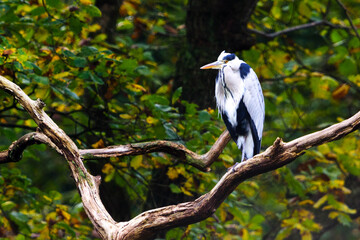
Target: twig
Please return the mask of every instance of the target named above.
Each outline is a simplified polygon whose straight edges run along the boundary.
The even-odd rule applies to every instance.
[[[316,21],[304,24],[291,27],[275,32],[271,33],[267,33],[256,29],[247,29],[250,31],[256,34],[267,38],[271,38],[271,39],[281,35],[287,34],[291,32],[297,31],[302,29],[311,28],[320,25],[325,25],[329,26],[333,28],[342,28],[347,29],[347,27],[342,26],[333,24],[325,20],[319,20],[321,21]]]
[[[354,24],[349,14],[349,11],[348,10],[340,0],[336,0],[339,5],[344,9],[346,16],[351,26],[351,27],[355,33],[358,39],[360,40],[360,36],[355,25]]]

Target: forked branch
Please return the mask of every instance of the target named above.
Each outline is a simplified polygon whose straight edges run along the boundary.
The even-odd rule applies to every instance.
[[[89,174],[81,161],[80,152],[74,143],[48,116],[42,109],[45,105],[40,101],[33,101],[15,84],[0,76],[0,87],[14,96],[35,121],[38,125],[40,130],[64,156],[67,160],[82,198],[84,208],[95,228],[103,239],[150,239],[158,232],[180,226],[198,222],[210,216],[237,186],[243,181],[252,177],[281,167],[293,161],[306,150],[312,147],[341,138],[354,131],[360,127],[360,111],[348,119],[317,132],[303,136],[290,142],[286,143],[279,138],[275,140],[274,144],[263,152],[246,161],[239,164],[233,169],[226,173],[212,190],[193,201],[178,204],[155,209],[142,213],[129,221],[116,223],[107,212],[100,199],[98,189],[100,179]],[[141,145],[126,145],[118,148],[116,153],[111,148],[103,149],[101,153],[94,150],[83,150],[83,155],[90,154],[94,156],[101,154],[108,156],[121,153],[126,154],[142,154],[159,150],[202,159],[182,146],[176,145],[168,146],[168,142],[158,141]],[[228,134],[224,133],[221,140],[206,157],[216,159],[229,140]],[[204,159],[204,168],[212,162]]]
[[[210,171],[209,166],[216,160],[227,144],[230,140],[230,135],[226,129],[220,136],[208,152],[202,155],[200,155],[188,149],[183,145],[168,141],[161,140],[149,142],[129,144],[124,145],[110,146],[106,148],[96,149],[89,149],[79,150],[80,154],[84,159],[88,159],[110,157],[117,157],[133,155],[141,155],[149,153],[158,152],[164,152],[172,155],[177,157],[187,163],[203,171]]]

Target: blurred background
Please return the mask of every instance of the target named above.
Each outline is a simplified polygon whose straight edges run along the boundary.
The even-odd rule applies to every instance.
[[[0,74],[19,85],[32,99],[41,98],[46,104],[45,111],[72,139],[82,149],[157,140],[167,140],[177,142],[200,154],[206,153],[225,128],[216,108],[214,94],[216,71],[200,71],[200,66],[216,60],[221,51],[234,52],[251,66],[259,77],[265,96],[266,112],[262,151],[271,145],[278,136],[287,141],[324,128],[350,117],[360,109],[360,35],[360,3],[356,0],[274,0],[175,0],[171,1],[139,0],[108,0],[104,1],[84,0],[10,0],[0,2]],[[343,139],[311,149],[289,165],[243,182],[228,198],[211,217],[201,222],[158,234],[159,239],[360,239],[360,132],[354,132]],[[33,145],[26,150],[20,162],[0,165],[0,238],[7,239],[96,239],[96,234],[84,211],[65,159],[44,145]],[[116,221],[126,221],[146,210],[192,200],[209,191],[235,162],[241,160],[241,153],[232,140],[211,168],[212,172],[204,173],[163,152],[131,157],[87,160],[86,165],[91,173],[102,177],[101,196],[106,207]],[[0,150],[6,150],[12,142],[25,134],[36,130],[36,124],[11,95],[0,91]]]

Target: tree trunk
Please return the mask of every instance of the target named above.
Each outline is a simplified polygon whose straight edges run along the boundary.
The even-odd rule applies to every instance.
[[[216,60],[221,51],[235,52],[250,48],[255,43],[254,39],[247,30],[247,24],[257,4],[257,0],[243,0],[239,1],[235,0],[190,0],[188,6],[186,22],[187,40],[187,44],[179,59],[177,67],[177,77],[175,87],[183,86],[183,99],[196,103],[202,108],[210,107],[214,107],[214,80],[216,75],[216,71],[202,71],[198,69],[203,65]]]

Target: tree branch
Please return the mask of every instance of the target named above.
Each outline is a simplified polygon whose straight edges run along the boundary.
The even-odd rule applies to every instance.
[[[281,35],[287,34],[291,32],[297,31],[303,29],[311,28],[316,26],[323,25],[329,26],[333,28],[342,28],[347,29],[349,28],[344,26],[338,25],[332,24],[332,23],[325,20],[319,20],[321,21],[316,21],[308,23],[295,26],[291,27],[275,32],[271,33],[267,33],[256,29],[248,29],[249,31],[261,36],[271,39]]]
[[[158,140],[158,141],[111,146],[99,149],[83,149],[78,151],[80,155],[84,160],[97,158],[120,157],[124,156],[141,155],[156,152],[164,152],[172,155],[193,166],[202,171],[208,172],[210,170],[209,166],[216,160],[227,144],[231,140],[230,135],[226,129],[220,136],[208,152],[202,155],[200,155],[188,149],[183,145],[169,141]],[[0,163],[16,162],[20,161],[23,152],[29,145],[44,143],[55,149],[58,153],[63,154],[51,140],[45,135],[38,132],[34,132],[25,135],[10,145],[9,149],[0,153]]]
[[[56,145],[52,143],[50,139],[45,135],[41,133],[37,132],[33,132],[25,135],[20,138],[16,141],[11,144],[8,150],[7,150],[0,152],[0,164],[4,163],[13,162],[17,162],[21,159],[23,151],[29,146],[35,144],[39,144],[44,143],[58,152],[61,153],[61,152],[57,147]]]
[[[84,208],[95,228],[103,239],[133,239],[151,239],[157,232],[193,223],[203,220],[213,214],[219,206],[240,183],[252,177],[281,167],[293,161],[311,147],[339,139],[356,130],[360,127],[360,112],[348,119],[322,130],[296,139],[286,144],[279,138],[266,150],[250,159],[239,164],[225,174],[211,191],[192,201],[150,210],[140,214],[129,221],[116,223],[107,212],[102,203],[99,196],[99,190],[100,178],[90,175],[84,166],[81,160],[79,151],[74,143],[49,117],[42,109],[45,105],[39,100],[33,101],[15,84],[0,76],[0,86],[14,96],[35,121],[44,135],[57,147],[67,160],[73,175],[83,203]],[[123,152],[140,154],[151,151],[155,148],[165,151],[175,151],[178,155],[186,154],[190,156],[195,155],[179,144],[171,147],[166,146],[166,142],[162,142],[159,147],[149,147],[149,143],[145,143],[146,147],[126,145],[129,151]],[[220,138],[224,138],[208,153],[205,162],[216,158],[229,140],[228,132],[224,132]],[[109,154],[113,154],[108,148]],[[92,152],[88,154],[98,154]]]
[[[203,171],[210,171],[209,166],[216,160],[227,144],[231,140],[230,135],[226,129],[220,136],[208,152],[202,155],[198,155],[198,154],[188,149],[183,145],[179,144],[169,141],[165,141],[161,140],[149,142],[129,144],[124,145],[110,146],[106,148],[98,149],[89,149],[79,150],[80,155],[85,159],[128,156],[131,155],[141,155],[154,152],[164,152],[175,156],[187,163]]]
[[[193,223],[198,222],[212,215],[219,206],[240,183],[252,177],[281,167],[293,161],[306,150],[312,147],[339,139],[354,131],[360,127],[360,111],[352,117],[340,123],[331,126],[323,130],[310,134],[304,136],[287,143],[285,143],[279,138],[264,152],[255,156],[251,159],[240,163],[232,170],[228,171],[211,191],[193,201],[151,210],[143,213],[134,218],[128,222],[118,223],[118,232],[114,238],[123,240],[128,239],[150,239],[152,235],[159,231]]]

